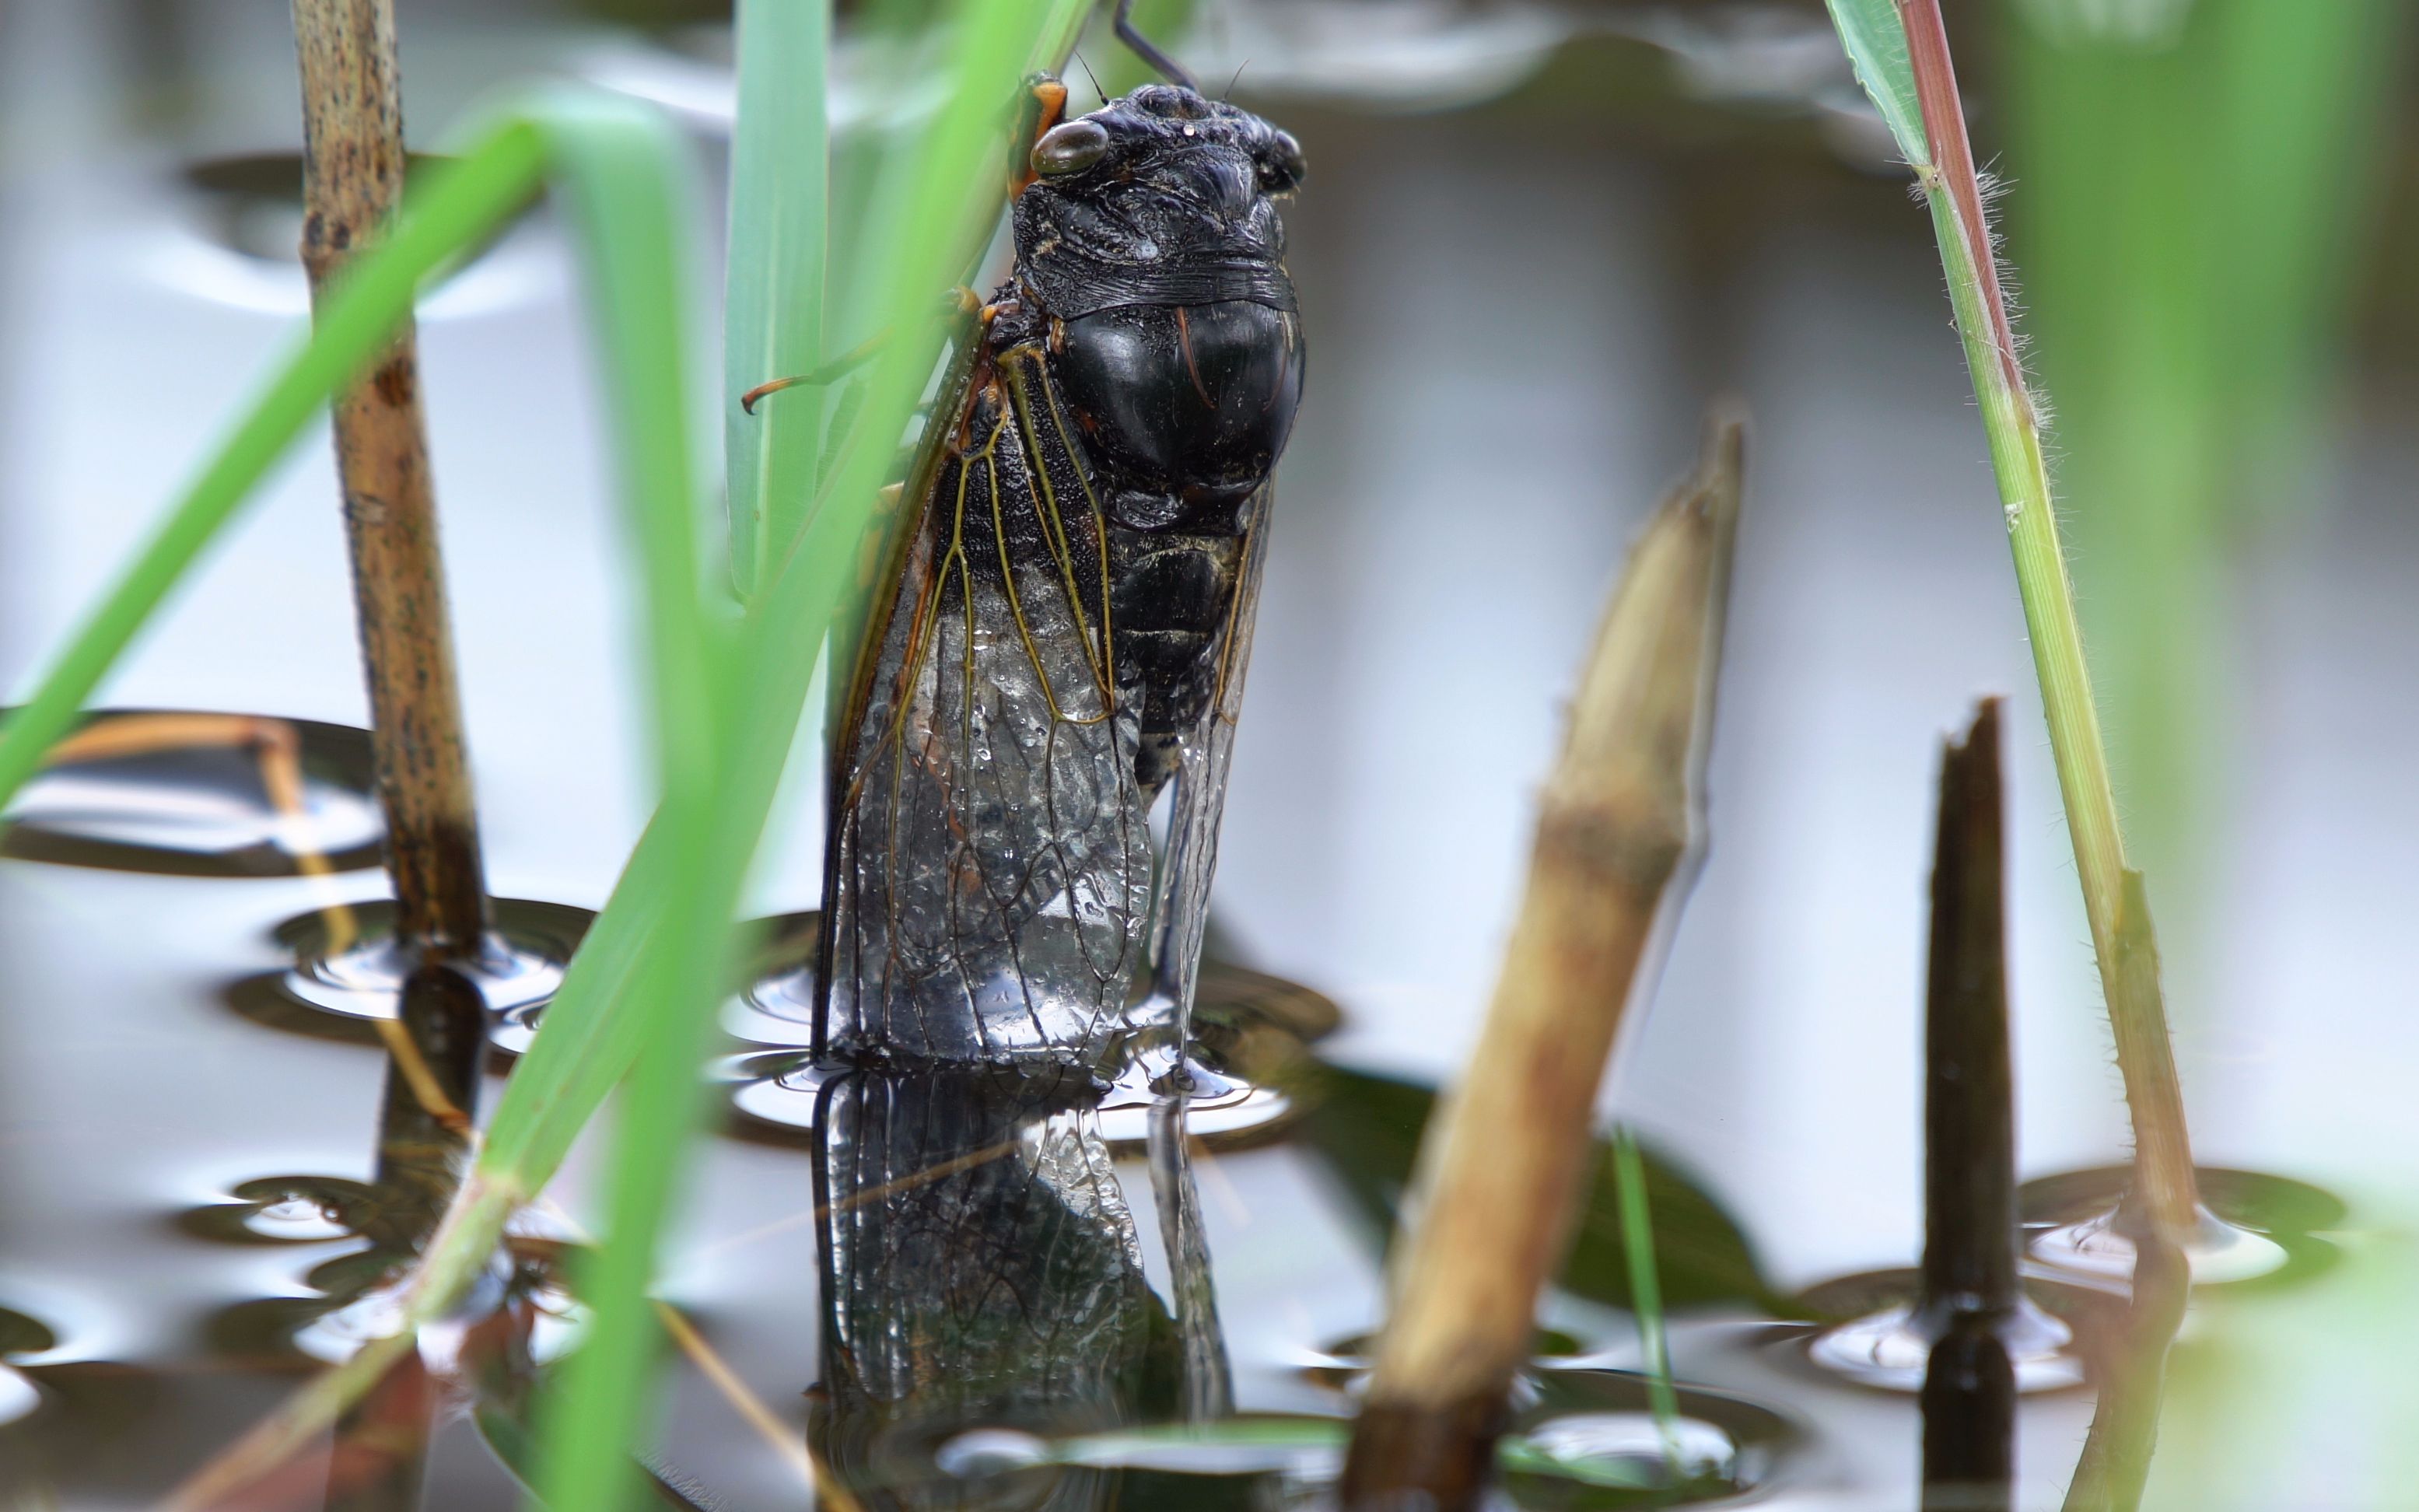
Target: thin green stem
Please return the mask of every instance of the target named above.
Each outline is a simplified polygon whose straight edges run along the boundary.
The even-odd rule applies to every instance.
[[[1898,0],[1934,162],[1918,166],[2001,492],[2023,605],[2072,843],[2135,1135],[2145,1214],[2170,1237],[2181,1238],[2197,1223],[2197,1197],[2164,1000],[2155,972],[2126,968],[2135,932],[2147,935],[2148,915],[2128,920],[2125,901],[2129,871],[2090,676],[2044,463],[2039,416],[2015,354],[1937,0]]]
[[[1633,1133],[1626,1125],[1616,1125],[1612,1139],[1613,1170],[1632,1308],[1639,1332],[1652,1412],[1664,1447],[1670,1475],[1676,1485],[1689,1474],[1677,1434],[1679,1409],[1669,1352],[1655,1251],[1649,1198],[1641,1156]]]

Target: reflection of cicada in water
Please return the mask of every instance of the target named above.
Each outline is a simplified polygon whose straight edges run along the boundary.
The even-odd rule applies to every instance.
[[[1148,957],[1159,983],[1157,1011],[1174,1019],[1188,997],[1269,521],[1269,474],[1290,431],[1302,382],[1303,344],[1274,203],[1302,174],[1295,140],[1255,116],[1182,87],[1155,85],[1040,134],[1013,209],[1016,268],[987,306],[970,382],[936,415],[887,598],[874,608],[834,739],[819,1049],[864,1058],[1094,1061],[1129,1019],[1128,1001]],[[1151,807],[1172,780],[1167,862],[1154,914]]]

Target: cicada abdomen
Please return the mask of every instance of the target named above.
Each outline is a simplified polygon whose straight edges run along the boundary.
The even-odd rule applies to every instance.
[[[1146,965],[1155,964],[1163,1009],[1188,995],[1270,508],[1269,475],[1289,435],[1302,383],[1302,338],[1275,202],[1301,179],[1295,141],[1256,116],[1181,87],[1155,85],[1041,134],[1013,209],[1016,269],[989,303],[973,377],[954,415],[938,417],[929,444],[944,449],[912,514],[900,574],[869,629],[834,743],[818,1050],[855,1059],[1096,1062],[1128,1023],[1128,1002]],[[1177,780],[1169,872],[1153,926],[1151,803]]]

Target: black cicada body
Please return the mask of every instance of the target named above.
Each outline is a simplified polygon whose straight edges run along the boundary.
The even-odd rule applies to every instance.
[[[1302,168],[1294,139],[1256,116],[1183,87],[1152,85],[1041,134],[1013,208],[1015,271],[993,297],[965,397],[927,437],[941,452],[908,521],[895,585],[869,625],[834,743],[818,1050],[858,1059],[1093,1062],[1138,1017],[1179,1018],[1190,989],[1270,511],[1269,475],[1289,435],[1303,382],[1303,346],[1275,198],[1294,189]],[[1148,814],[1173,781],[1166,876],[1155,893]],[[1129,1004],[1148,964],[1158,984],[1139,1011]]]

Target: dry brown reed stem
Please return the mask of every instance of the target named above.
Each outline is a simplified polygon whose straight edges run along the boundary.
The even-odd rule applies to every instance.
[[[2012,1074],[2005,968],[2004,846],[1999,699],[1982,700],[1964,740],[1945,747],[1940,777],[1927,972],[1925,1125],[1926,1233],[1918,1309],[1937,1316],[1968,1312],[2001,1318],[2020,1304]]]
[[[1926,995],[1925,1147],[1926,1233],[1916,1321],[1939,1331],[1930,1349],[1921,1395],[1923,1512],[2007,1512],[2013,1469],[2014,1370],[2001,1333],[2020,1304],[2013,1103],[2005,962],[2004,833],[1999,699],[1982,699],[1964,740],[1945,746],[1939,785]]]
[[[1426,1508],[1441,1512],[1475,1505],[1486,1481],[1513,1377],[1529,1353],[1537,1294],[1563,1261],[1592,1142],[1595,1100],[1622,1020],[1701,836],[1702,765],[1710,725],[1741,486],[1743,428],[1728,419],[1713,424],[1701,469],[1668,499],[1633,548],[1581,677],[1564,750],[1542,793],[1528,884],[1474,1059],[1426,1134],[1388,1319],[1345,1471],[1341,1499],[1348,1509]]]
[[[387,859],[397,901],[396,930],[435,957],[471,954],[485,929],[485,895],[418,386],[414,334],[408,323],[370,373],[333,408],[334,431],[387,837]],[[304,261],[316,304],[349,257],[381,236],[399,198],[406,173],[393,0],[293,0],[304,108]]]

